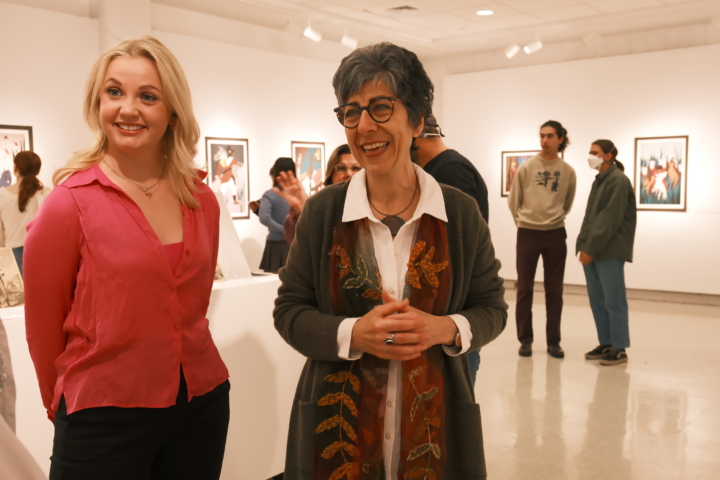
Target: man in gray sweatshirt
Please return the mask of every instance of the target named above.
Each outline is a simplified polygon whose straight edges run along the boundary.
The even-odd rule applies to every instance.
[[[561,338],[560,327],[563,303],[563,288],[565,264],[567,255],[566,233],[564,221],[572,206],[576,187],[575,170],[558,155],[569,145],[566,129],[557,121],[549,121],[541,126],[540,135],[542,152],[522,164],[515,174],[508,199],[509,207],[518,228],[517,239],[517,294],[516,317],[518,338],[521,344],[519,351],[520,356],[531,356],[534,337],[532,321],[533,286],[539,258],[543,258],[547,320],[546,327],[546,337],[549,355],[563,359],[564,353],[560,345]]]

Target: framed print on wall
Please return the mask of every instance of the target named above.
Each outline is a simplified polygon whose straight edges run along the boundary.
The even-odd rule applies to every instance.
[[[515,173],[521,164],[536,155],[540,153],[540,150],[530,150],[526,151],[512,151],[502,152],[501,169],[501,197],[508,197]]]
[[[648,137],[635,139],[635,153],[634,186],[638,210],[655,211],[675,211],[686,212],[688,159],[688,136],[673,136],[671,137]]]
[[[291,144],[291,156],[295,162],[298,181],[303,185],[307,194],[312,195],[322,188],[325,175],[325,144],[320,142],[297,142],[293,141]]]
[[[205,137],[206,157],[206,165],[208,173],[206,180],[213,191],[221,193],[233,219],[249,219],[249,168],[248,139]]]
[[[18,152],[28,150],[33,150],[33,138],[31,126],[22,126],[0,125],[0,188],[9,186],[16,181],[14,173],[14,165],[13,161],[14,157]]]

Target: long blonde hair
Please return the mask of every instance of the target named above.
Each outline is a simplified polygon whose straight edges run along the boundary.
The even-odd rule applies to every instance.
[[[158,40],[149,36],[144,36],[138,39],[127,40],[106,51],[96,62],[92,68],[85,87],[84,116],[85,120],[95,135],[96,141],[92,146],[76,152],[66,166],[58,169],[53,175],[53,182],[56,186],[73,173],[87,169],[98,163],[103,158],[108,146],[108,139],[101,127],[99,116],[99,99],[104,78],[109,64],[114,58],[122,56],[147,58],[155,65],[158,71],[168,105],[176,117],[173,126],[167,130],[162,139],[162,147],[168,161],[167,169],[171,187],[183,204],[192,208],[199,208],[199,202],[191,195],[198,190],[194,182],[199,179],[193,160],[197,152],[196,146],[200,137],[200,130],[193,113],[190,90],[182,68],[174,55]]]

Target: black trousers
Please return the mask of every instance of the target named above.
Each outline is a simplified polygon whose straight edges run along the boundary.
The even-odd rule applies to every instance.
[[[68,415],[63,397],[56,415],[53,451],[51,459],[50,480],[219,480],[223,460],[229,420],[229,380],[206,394],[187,401],[187,387],[183,375],[175,406],[167,408],[135,408],[101,407],[84,409]]]
[[[540,255],[543,259],[544,273],[544,282],[547,318],[546,329],[546,340],[548,345],[560,342],[561,338],[560,328],[563,303],[563,290],[564,274],[567,254],[566,231],[564,227],[558,229],[543,231],[518,228],[517,241],[517,294],[516,317],[518,338],[521,343],[533,342],[534,338],[532,319],[532,312],[534,280]]]

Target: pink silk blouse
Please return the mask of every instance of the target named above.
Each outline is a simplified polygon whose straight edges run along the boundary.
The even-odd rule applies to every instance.
[[[48,196],[35,219],[28,224],[24,255],[26,336],[48,416],[52,420],[64,394],[68,413],[99,406],[164,408],[174,405],[179,387],[181,364],[188,388],[188,399],[207,393],[227,379],[229,375],[210,334],[206,317],[214,275],[219,239],[219,207],[213,192],[204,183],[196,182],[198,190],[194,195],[201,205],[197,210],[183,206],[183,254],[174,272],[163,246],[138,206],[95,165],[70,177]]]

